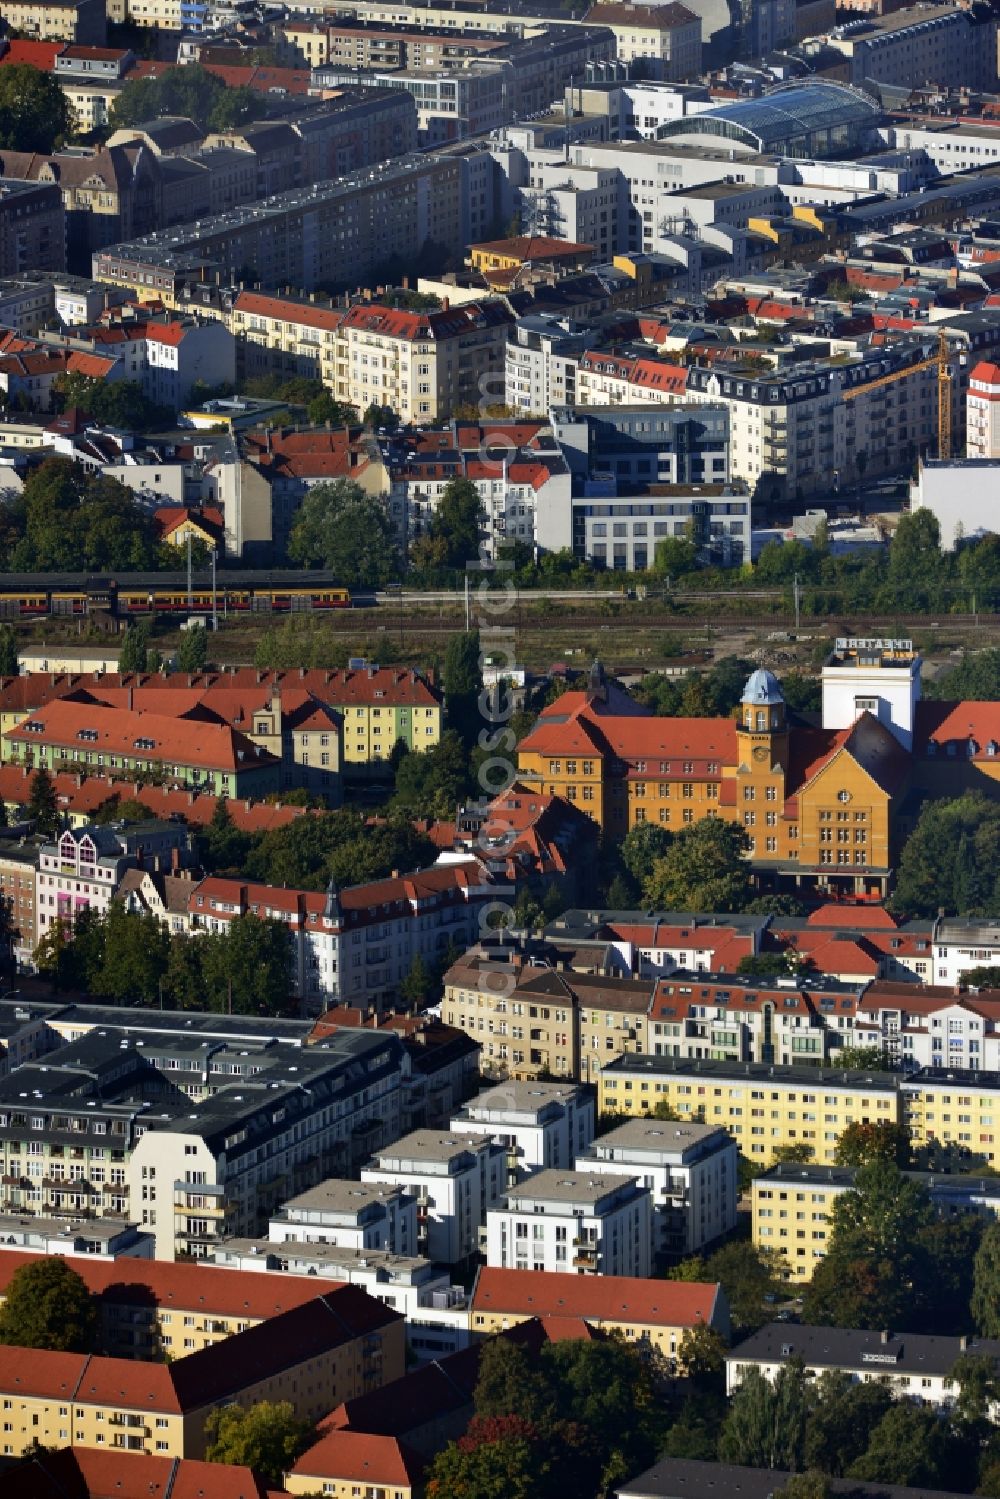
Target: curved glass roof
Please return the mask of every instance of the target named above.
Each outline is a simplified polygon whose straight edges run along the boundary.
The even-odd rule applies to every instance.
[[[670,122],[661,130],[661,136],[684,133],[729,134],[752,141],[763,151],[779,149],[785,142],[830,130],[861,126],[872,122],[881,115],[881,106],[860,91],[831,82],[809,81],[797,86],[784,86],[759,98],[740,100]]]

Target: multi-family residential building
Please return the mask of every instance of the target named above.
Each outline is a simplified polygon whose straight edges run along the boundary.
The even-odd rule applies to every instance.
[[[268,1272],[309,1278],[314,1285],[316,1276],[359,1286],[406,1318],[408,1347],[419,1361],[430,1361],[467,1347],[470,1340],[468,1296],[464,1286],[452,1283],[449,1270],[424,1258],[371,1249],[358,1251],[310,1241],[286,1240],[279,1245],[268,1239],[222,1239],[214,1250],[215,1263],[250,1273]]]
[[[495,557],[503,543],[517,542],[554,551],[572,545],[571,484],[567,463],[546,422],[465,421],[453,420],[446,428],[379,436],[378,443],[386,484],[386,504],[402,548],[410,545],[430,525],[444,490],[452,480],[463,479],[475,485],[481,499],[481,535],[486,554]]]
[[[789,1146],[808,1146],[817,1164],[833,1164],[839,1138],[850,1123],[899,1123],[903,1116],[902,1079],[898,1074],[762,1064],[680,1060],[649,1056],[622,1056],[607,1064],[598,1078],[598,1110],[633,1116],[646,1115],[662,1102],[685,1121],[697,1121],[725,1128],[748,1159],[770,1163],[776,1149]]]
[[[994,460],[1000,459],[1000,366],[989,360],[981,360],[970,371],[966,407],[965,447],[968,458]]]
[[[652,1253],[652,1212],[650,1191],[628,1174],[610,1174],[544,1169],[508,1191],[505,1202],[487,1213],[486,1260],[488,1266],[505,1269],[576,1273],[581,1275],[642,1277],[650,1274]]]
[[[520,318],[510,328],[505,352],[504,385],[504,402],[523,417],[540,416],[552,408],[575,404],[578,361],[590,342],[587,333],[569,329],[567,321],[554,314],[534,313]]]
[[[598,1137],[576,1161],[577,1172],[617,1175],[634,1169],[636,1183],[649,1189],[651,1195],[653,1252],[656,1259],[700,1253],[704,1246],[731,1232],[737,1224],[737,1145],[725,1128],[710,1124],[638,1119],[627,1121]]]
[[[157,226],[157,160],[143,147],[132,148],[115,146],[57,151],[48,156],[29,152],[0,152],[0,171],[4,177],[31,182],[57,182],[61,191],[65,214],[67,264],[71,270],[90,273],[89,257],[98,247],[130,235],[148,233]]]
[[[471,1329],[478,1335],[494,1334],[533,1318],[582,1320],[592,1327],[633,1342],[649,1346],[674,1362],[686,1333],[708,1326],[728,1340],[730,1323],[729,1308],[721,1284],[633,1279],[626,1276],[581,1278],[578,1274],[501,1268],[485,1265],[478,1270],[471,1300]]]
[[[406,1364],[403,1319],[353,1286],[333,1286],[310,1300],[170,1363],[24,1348],[10,1349],[0,1373],[0,1390],[9,1419],[0,1439],[0,1448],[5,1456],[18,1456],[42,1440],[46,1446],[75,1446],[203,1459],[206,1447],[205,1420],[212,1409],[227,1403],[248,1405],[264,1400],[288,1399],[299,1420],[317,1421],[328,1410],[330,1400],[347,1399],[400,1377]]]
[[[458,861],[357,886],[317,892],[257,884],[214,875],[189,888],[187,907],[190,932],[221,932],[246,913],[282,921],[289,931],[292,951],[290,985],[309,1012],[339,1004],[380,1010],[398,991],[417,957],[429,968],[451,949],[466,947],[478,933],[482,908],[494,898],[490,879],[476,861]]]
[[[72,44],[84,44],[94,47],[103,47],[106,40],[106,20],[105,7],[101,0],[42,0],[36,5],[23,0],[12,0],[5,18],[10,30],[26,38]]]
[[[993,1362],[1000,1356],[1000,1341],[960,1335],[895,1334],[889,1330],[875,1331],[770,1323],[725,1354],[727,1393],[736,1390],[750,1370],[757,1369],[772,1381],[793,1359],[814,1380],[827,1371],[845,1374],[854,1383],[865,1383],[876,1379],[887,1386],[895,1398],[929,1406],[942,1412],[953,1406],[960,1393],[959,1381],[952,1378],[956,1363],[964,1356],[985,1358]]]
[[[176,867],[189,859],[191,836],[182,824],[153,820],[118,827],[95,825],[63,829],[55,842],[42,844],[38,851],[38,867],[35,876],[36,942],[41,941],[55,924],[69,929],[86,909],[97,915],[104,915],[117,895],[124,873],[141,863],[153,870]]]
[[[107,706],[102,703],[52,700],[42,712],[29,716],[5,734],[6,753],[10,761],[51,770],[83,767],[159,774],[191,788],[208,790],[224,796],[262,796],[280,788],[280,760],[227,723],[197,718],[197,732],[192,732],[191,721],[152,711]]]
[[[502,1198],[506,1181],[506,1152],[502,1146],[474,1134],[448,1133],[421,1129],[381,1149],[361,1171],[362,1182],[385,1183],[404,1187],[417,1198],[418,1248],[430,1260],[453,1265],[468,1259],[479,1248],[480,1232],[488,1213]]]
[[[62,1255],[68,1259],[95,1258],[111,1261],[153,1259],[154,1247],[153,1235],[124,1220],[78,1216],[50,1217],[9,1213],[1,1213],[0,1218],[0,1239],[5,1251],[47,1255]]]
[[[835,27],[826,38],[827,45],[843,53],[850,63],[849,83],[861,85],[869,81],[884,85],[912,85],[917,78],[944,88],[964,86],[989,89],[997,84],[996,19],[983,7],[943,6],[929,14],[918,4],[885,15],[867,17],[864,26]]]
[[[375,267],[394,255],[407,264],[430,241],[444,254],[460,256],[463,250],[462,161],[457,157],[410,154],[323,182],[289,191],[225,214],[174,227],[133,242],[118,243],[93,255],[93,273],[97,279],[133,289],[141,296],[175,306],[184,288],[208,271],[227,282],[245,279],[246,267],[253,267],[254,279],[266,285],[295,285],[309,291],[322,282],[353,287],[364,283]]]
[[[507,1150],[507,1184],[512,1185],[539,1170],[550,1168],[567,1168],[592,1144],[595,1128],[595,1103],[592,1091],[579,1085],[541,1081],[521,1082],[512,1079],[480,1093],[452,1118],[451,1127],[458,1133],[485,1135]]]
[[[283,1199],[335,1172],[348,1175],[372,1149],[399,1132],[403,1052],[398,1038],[383,1032],[345,1030],[303,1050],[300,1027],[267,1049],[250,1051],[208,1036],[240,1032],[240,1025],[193,1026],[190,1016],[146,1018],[135,1031],[128,1030],[128,1012],[95,1009],[75,1022],[67,1016],[68,1043],[61,1049],[59,1069],[29,1062],[0,1082],[3,1206],[7,1211],[70,1212],[129,1217],[155,1235],[157,1258],[205,1257],[223,1233],[254,1234]]]
[[[273,1244],[314,1243],[361,1251],[375,1249],[406,1256],[412,1253],[417,1241],[417,1199],[406,1194],[402,1187],[334,1178],[328,1178],[316,1186],[289,1200],[269,1224],[269,1239]]]
[[[33,840],[5,840],[0,840],[0,894],[6,915],[8,930],[8,956],[12,958],[17,969],[29,965],[37,941],[36,926],[37,883],[40,854],[40,842]]]
[[[832,1231],[833,1206],[838,1197],[854,1188],[857,1172],[851,1167],[780,1163],[753,1179],[751,1187],[752,1227],[753,1242],[759,1247],[779,1251],[783,1256],[783,1272],[790,1281],[808,1281],[827,1251]],[[910,1171],[906,1175],[926,1188],[942,1217],[973,1210],[991,1218],[1000,1215],[1000,1187],[996,1178],[962,1174],[948,1174]]]
[[[698,16],[681,3],[646,5],[599,0],[587,13],[587,23],[608,26],[615,38],[617,58],[624,62],[641,63],[642,77],[674,82],[697,78],[702,68],[702,22]]]
[[[501,380],[510,313],[500,301],[486,300],[450,308],[445,301],[440,311],[416,312],[371,304],[353,306],[344,315],[335,335],[334,396],[363,412],[372,404],[391,408],[402,421],[420,425],[451,414],[460,405],[478,403],[481,380],[495,373]]]
[[[484,1074],[530,1079],[546,1073],[593,1083],[607,1062],[627,1052],[638,1053],[645,1049],[646,1019],[653,993],[652,982],[599,973],[565,972],[520,953],[508,954],[480,949],[467,953],[446,973],[442,1017],[480,1042]]]
[[[13,276],[29,271],[61,271],[66,263],[66,229],[62,196],[57,183],[13,181],[3,180],[0,184],[0,275]]]
[[[307,1282],[292,1276],[260,1277],[248,1285],[236,1271],[209,1265],[173,1264],[129,1257],[126,1270],[117,1259],[107,1254],[100,1256],[74,1256],[73,1266],[97,1305],[100,1346],[104,1352],[122,1359],[153,1360],[166,1354],[175,1360],[220,1342],[335,1289],[333,1281]],[[4,1247],[0,1254],[0,1296],[5,1300],[12,1276],[38,1258],[37,1254]]]

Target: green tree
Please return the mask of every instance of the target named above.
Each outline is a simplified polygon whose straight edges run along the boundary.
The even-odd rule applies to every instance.
[[[892,1071],[892,1058],[883,1045],[849,1046],[840,1047],[835,1054],[836,1066],[848,1069],[864,1071]],[[906,1151],[906,1159],[909,1160],[909,1142],[907,1138]],[[839,1164],[862,1164],[865,1162],[844,1162]]]
[[[289,538],[288,553],[290,559],[305,566],[319,566],[334,574],[338,582],[347,587],[375,587],[387,582],[395,576],[397,564],[394,533],[384,505],[351,480],[338,479],[312,486],[301,505]]]
[[[117,901],[112,903],[103,921],[103,960],[90,985],[93,992],[121,1004],[147,1004],[155,1002],[161,981],[166,974],[169,952],[169,937],[164,928],[152,914],[131,914]]]
[[[1000,966],[988,965],[981,965],[970,969],[962,971],[960,975],[961,983],[971,989],[991,989],[1000,988]]]
[[[698,1384],[713,1388],[721,1387],[724,1382],[725,1362],[725,1342],[717,1330],[703,1322],[685,1330],[678,1345],[677,1364],[681,1373]]]
[[[936,518],[929,509],[921,508],[901,516],[889,548],[889,578],[905,584],[910,589],[923,583],[932,581],[941,565],[940,528]]]
[[[399,419],[392,407],[371,403],[365,410],[363,414],[363,424],[367,428],[376,430],[382,428],[392,431],[399,427]]]
[[[743,955],[737,965],[737,972],[748,977],[772,981],[779,975],[787,975],[789,971],[788,954],[784,951],[765,951],[759,953]]]
[[[816,1469],[809,1469],[803,1472],[792,1474],[779,1491],[787,1499],[832,1499],[832,1486],[826,1474]]]
[[[327,390],[323,389],[307,403],[307,414],[311,425],[349,426],[356,424],[358,420],[358,414],[355,407],[335,400]]]
[[[225,796],[219,796],[216,801],[211,820],[199,837],[199,849],[202,860],[210,871],[240,873],[248,856],[253,840],[235,826]]]
[[[920,1235],[935,1222],[934,1208],[924,1185],[903,1175],[889,1159],[877,1158],[858,1169],[853,1189],[838,1196],[833,1208],[828,1249],[805,1293],[803,1315],[809,1323],[847,1327],[873,1328],[921,1326],[927,1311],[929,1257]]]
[[[552,1483],[552,1462],[545,1439],[531,1421],[520,1415],[512,1413],[494,1417],[474,1417],[465,1436],[441,1450],[430,1465],[426,1477],[426,1499],[545,1499],[556,1492]]]
[[[280,1487],[285,1474],[308,1445],[313,1433],[311,1423],[297,1420],[292,1403],[263,1401],[246,1408],[234,1404],[218,1407],[211,1411],[205,1423],[206,1457],[212,1463],[249,1467],[275,1487]]]
[[[205,130],[223,131],[251,121],[266,112],[266,99],[247,88],[229,89],[224,81],[198,64],[189,64],[168,69],[156,79],[142,79],[126,83],[114,100],[110,113],[111,123],[116,127],[138,125],[165,115],[177,115],[189,117]]]
[[[9,64],[0,70],[0,149],[48,154],[65,138],[69,128],[69,110],[66,97],[55,75],[28,64]]]
[[[641,888],[653,874],[657,861],[665,856],[672,842],[672,835],[669,830],[656,823],[642,822],[634,825],[623,838],[619,850],[621,861],[631,877]]]
[[[835,1153],[836,1164],[843,1166],[864,1167],[875,1161],[889,1161],[902,1170],[911,1165],[912,1147],[909,1133],[904,1125],[889,1121],[854,1121],[846,1127],[838,1140]],[[838,1063],[843,1061],[842,1054],[838,1053]],[[844,1066],[851,1066],[851,1062],[844,1062]]]
[[[102,474],[88,474],[66,457],[53,457],[40,464],[25,480],[14,525],[17,536],[10,548],[6,565],[13,571],[150,571],[158,565],[160,554],[152,517],[138,508],[129,489],[118,481]]]
[[[119,654],[118,670],[122,673],[140,673],[144,671],[148,652],[148,625],[143,622],[127,626],[123,636]]]
[[[177,656],[178,671],[189,673],[199,673],[204,671],[208,661],[208,634],[205,625],[200,623],[182,631]]]
[[[947,1425],[928,1407],[900,1400],[891,1406],[873,1431],[866,1452],[849,1466],[846,1476],[868,1483],[887,1483],[915,1487],[942,1488],[950,1484],[951,1477],[960,1460],[955,1439]]]
[[[756,1367],[748,1368],[732,1397],[729,1414],[723,1426],[719,1443],[719,1457],[724,1462],[745,1466],[796,1471],[802,1467],[809,1402],[804,1370],[799,1362],[781,1366],[773,1380]]]
[[[498,1417],[516,1413],[543,1427],[552,1417],[554,1401],[552,1393],[542,1371],[522,1346],[506,1338],[496,1337],[488,1340],[482,1347],[475,1393],[475,1411],[481,1418]]]
[[[850,1376],[836,1371],[827,1371],[818,1378],[811,1391],[811,1407],[805,1435],[804,1460],[808,1468],[816,1469],[835,1477],[841,1477],[849,1466],[866,1451],[872,1433],[892,1404],[892,1394],[885,1385],[878,1383],[855,1383]]]
[[[17,1268],[8,1284],[5,1301],[0,1309],[0,1344],[47,1350],[83,1353],[92,1351],[96,1337],[98,1320],[96,1304],[85,1283],[64,1257],[53,1255],[39,1258]]]
[[[655,545],[653,571],[660,577],[678,578],[694,571],[698,564],[698,550],[693,540],[683,537],[670,537],[660,541]]]
[[[1000,1338],[1000,1222],[993,1221],[985,1228],[974,1262],[971,1313],[980,1336],[991,1338]]]
[[[814,1149],[808,1142],[797,1142],[776,1147],[772,1157],[772,1165],[785,1163],[798,1164],[808,1163],[813,1159]]]
[[[889,903],[894,912],[913,917],[935,917],[941,909],[961,915],[988,915],[1000,905],[1000,876],[993,853],[1000,833],[1000,808],[975,792],[954,799],[927,802],[901,853],[895,891]]]
[[[769,1312],[765,1297],[772,1297],[781,1289],[786,1268],[783,1257],[769,1250],[760,1249],[745,1240],[735,1240],[723,1246],[706,1259],[696,1256],[685,1260],[668,1272],[668,1278],[701,1282],[720,1282],[725,1292],[735,1330],[747,1332],[756,1330],[768,1320]]]
[[[480,639],[477,629],[452,635],[448,640],[443,669],[443,682],[448,725],[459,734],[466,745],[470,747],[477,742],[479,729],[485,725],[480,708],[480,696],[483,690]]]
[[[60,818],[55,787],[52,777],[45,766],[39,766],[33,774],[26,811],[28,818],[33,821],[38,832],[50,836],[56,832],[60,825]]]
[[[436,986],[434,976],[419,952],[414,957],[406,975],[399,985],[400,998],[413,1009],[419,1011],[433,999]]]
[[[749,839],[740,826],[718,818],[707,818],[683,828],[677,833],[665,855],[657,861],[644,887],[644,897],[650,905],[669,910],[707,911],[740,911],[750,898],[753,886],[746,856],[749,850]]]
[[[448,481],[441,493],[439,501],[426,530],[415,542],[411,550],[412,565],[419,569],[463,569],[467,562],[477,560],[479,556],[481,528],[484,514],[479,492],[471,480],[456,477]]]
[[[223,934],[207,934],[197,939],[202,943],[202,971],[207,999],[212,1010],[240,1014],[280,1015],[287,1012],[292,985],[292,938],[285,922],[248,913],[234,918]]]
[[[389,807],[393,814],[414,818],[453,818],[458,804],[468,793],[470,784],[467,755],[460,736],[452,729],[444,732],[439,743],[430,750],[404,756],[397,769],[394,794]]]
[[[61,921],[53,921],[34,947],[33,960],[35,970],[49,978],[53,991],[58,992],[72,987],[72,944]]]
[[[6,623],[0,626],[0,677],[18,676],[20,668],[16,630],[12,625]]]

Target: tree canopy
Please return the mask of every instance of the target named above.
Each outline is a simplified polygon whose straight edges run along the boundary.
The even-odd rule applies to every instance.
[[[205,1424],[206,1454],[208,1462],[249,1467],[275,1487],[281,1486],[285,1475],[308,1444],[314,1433],[310,1422],[297,1420],[292,1403],[263,1401],[246,1408],[235,1405],[225,1405],[212,1410]]]
[[[115,98],[110,111],[110,120],[114,127],[133,126],[165,116],[189,117],[204,130],[217,132],[229,130],[253,121],[266,113],[267,104],[265,96],[246,87],[229,88],[223,79],[197,63],[169,68],[157,78],[144,78],[127,82]]]
[[[746,858],[750,840],[739,825],[717,818],[707,818],[679,829],[662,858],[656,859],[644,885],[643,896],[651,906],[669,910],[741,911],[752,896],[753,884]]]
[[[0,534],[7,538],[6,568],[18,572],[46,571],[97,572],[106,570],[147,571],[157,568],[163,560],[151,515],[137,507],[130,490],[114,478],[85,472],[66,457],[52,457],[41,464],[28,477],[19,496],[0,504]]]
[[[0,69],[0,150],[48,153],[62,143],[69,130],[70,112],[66,96],[55,75],[28,64],[10,63]]]
[[[449,480],[444,487],[426,530],[414,542],[410,550],[411,564],[416,570],[430,572],[463,569],[466,563],[478,559],[483,512],[482,502],[475,484],[468,479],[456,477]]]
[[[332,573],[344,587],[376,587],[388,582],[396,575],[398,564],[394,532],[383,502],[368,495],[354,480],[339,479],[312,486],[301,504],[289,537],[288,554],[291,560],[308,567],[319,566]]]
[[[83,1353],[92,1351],[97,1333],[98,1317],[96,1304],[84,1281],[63,1255],[41,1256],[19,1267],[11,1277],[0,1313],[0,1343],[27,1348]]]
[[[892,910],[908,917],[935,917],[941,909],[955,915],[989,915],[997,910],[1000,899],[1000,873],[994,853],[1000,833],[1000,806],[970,791],[954,799],[927,802],[902,850],[894,894],[889,903]]]

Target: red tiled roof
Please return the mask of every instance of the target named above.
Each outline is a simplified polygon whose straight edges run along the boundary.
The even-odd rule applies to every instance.
[[[914,732],[914,746],[916,753],[928,754],[928,745],[933,743],[939,753],[953,743],[962,759],[968,758],[970,742],[972,747],[971,759],[997,758],[1000,753],[1000,703],[984,701],[943,702],[924,700],[917,704]],[[995,747],[991,756],[988,750],[991,744]]]
[[[45,72],[53,71],[56,56],[62,51],[64,44],[57,42],[10,39],[0,59],[0,64],[27,64]]]
[[[842,930],[847,927],[880,928],[884,930],[895,930],[898,924],[893,916],[882,906],[877,905],[853,907],[847,913],[841,905],[823,904],[808,915],[807,919],[809,927],[830,927]]]
[[[496,254],[519,260],[523,265],[538,260],[576,258],[594,250],[594,245],[587,243],[570,241],[549,236],[515,236],[505,239],[474,244],[470,248],[470,253],[479,252]]]
[[[331,331],[335,330],[343,320],[344,314],[342,310],[318,305],[308,302],[298,302],[245,290],[239,293],[234,305],[235,311]]]
[[[131,758],[149,758],[191,766],[238,771],[274,765],[277,759],[227,724],[199,720],[196,733],[190,721],[152,712],[114,708],[99,704],[64,699],[53,701],[8,732],[8,740],[116,754]],[[81,731],[93,731],[97,738],[85,740],[80,738]],[[151,741],[153,748],[137,748],[136,740]],[[40,726],[37,731],[27,727],[32,723]]]
[[[472,1312],[508,1313],[530,1317],[573,1317],[592,1322],[625,1322],[631,1325],[687,1327],[711,1323],[718,1310],[719,1285],[713,1283],[681,1282],[620,1277],[581,1277],[553,1272],[502,1269],[484,1266],[478,1272],[471,1304]]]
[[[418,1484],[425,1466],[420,1455],[393,1436],[382,1436],[361,1432],[333,1429],[325,1432],[318,1441],[301,1456],[291,1470],[293,1475],[344,1483],[382,1486],[400,1489]]]
[[[210,1264],[143,1260],[111,1261],[81,1257],[71,1262],[91,1293],[107,1303],[146,1305],[193,1310],[209,1315],[264,1320],[311,1301],[320,1295],[338,1288],[340,1282],[286,1274],[250,1274]],[[39,1255],[13,1248],[0,1248],[0,1295],[5,1295],[13,1275],[24,1265],[36,1261]]]

